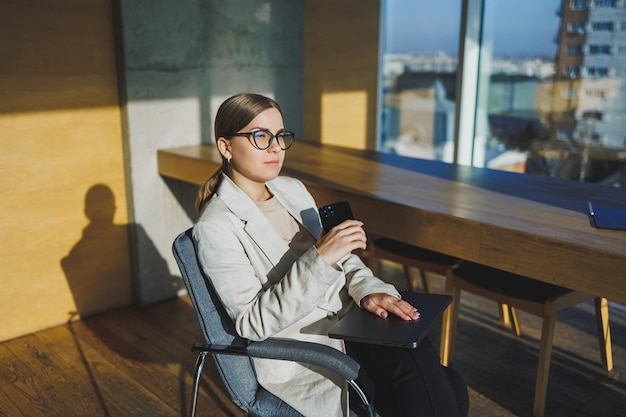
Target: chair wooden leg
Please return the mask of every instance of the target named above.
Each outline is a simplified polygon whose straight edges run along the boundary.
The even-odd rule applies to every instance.
[[[506,304],[499,304],[499,310],[500,322],[502,326],[507,327],[511,327],[517,337],[521,336],[521,326],[518,319],[516,310]]]
[[[498,304],[498,313],[500,313],[500,324],[505,327],[509,327],[510,323],[511,325],[511,320],[509,316],[509,309],[507,305],[505,304]]]
[[[545,307],[543,319],[541,341],[539,353],[539,360],[537,370],[534,405],[533,412],[533,417],[543,417],[544,414],[549,374],[552,349],[555,330],[556,316],[556,312],[549,302]]]
[[[511,325],[514,332],[517,337],[521,337],[521,325],[518,318],[517,312],[515,308],[509,306],[510,313],[511,319]]]
[[[509,309],[507,304],[500,304],[498,305],[499,309],[499,313],[500,321],[501,325],[505,327],[509,327],[510,323]]]
[[[409,290],[414,292],[416,289],[416,287],[412,279],[412,277],[410,269],[408,266],[403,264],[403,270],[407,284],[407,287]]]
[[[598,330],[598,334],[601,356],[602,367],[607,371],[611,371],[613,367],[613,362],[611,340],[609,321],[608,299],[599,297],[594,299],[595,310],[596,314],[596,319]]]
[[[426,274],[424,270],[420,269],[420,275],[424,292],[427,293],[431,293],[430,287],[428,281]]]
[[[461,291],[457,288],[453,289],[451,285],[451,278],[447,276],[446,284],[446,288],[445,292],[452,295],[453,299],[451,304],[444,312],[442,316],[442,325],[440,345],[440,354],[441,364],[445,366],[452,366],[454,352],[456,333],[461,297]]]

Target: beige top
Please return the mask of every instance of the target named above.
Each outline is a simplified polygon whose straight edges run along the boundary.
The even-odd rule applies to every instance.
[[[296,255],[298,258],[304,253],[317,242],[312,235],[302,224],[298,223],[280,203],[277,198],[273,197],[265,201],[255,203],[267,218],[269,222],[276,230],[285,242]]]

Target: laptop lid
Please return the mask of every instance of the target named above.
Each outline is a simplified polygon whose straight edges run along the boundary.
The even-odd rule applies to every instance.
[[[349,341],[389,345],[410,348],[416,348],[425,336],[432,325],[452,301],[452,296],[441,294],[431,294],[401,291],[402,298],[416,308],[420,314],[420,319],[412,321],[405,321],[392,314],[386,319],[377,316],[361,308],[355,308],[350,311],[331,328],[328,334],[330,338],[343,339]]]

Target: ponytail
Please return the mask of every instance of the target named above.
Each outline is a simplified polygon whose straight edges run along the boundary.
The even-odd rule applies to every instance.
[[[222,178],[222,174],[226,172],[226,160],[223,160],[222,165],[200,188],[197,195],[195,204],[196,212],[199,214],[205,205],[213,195],[215,191],[219,186]]]

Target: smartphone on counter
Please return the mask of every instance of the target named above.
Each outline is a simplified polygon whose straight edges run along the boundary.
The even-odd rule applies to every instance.
[[[346,220],[355,219],[348,201],[342,201],[323,206],[319,208],[319,212],[323,228],[326,233],[335,226]]]

